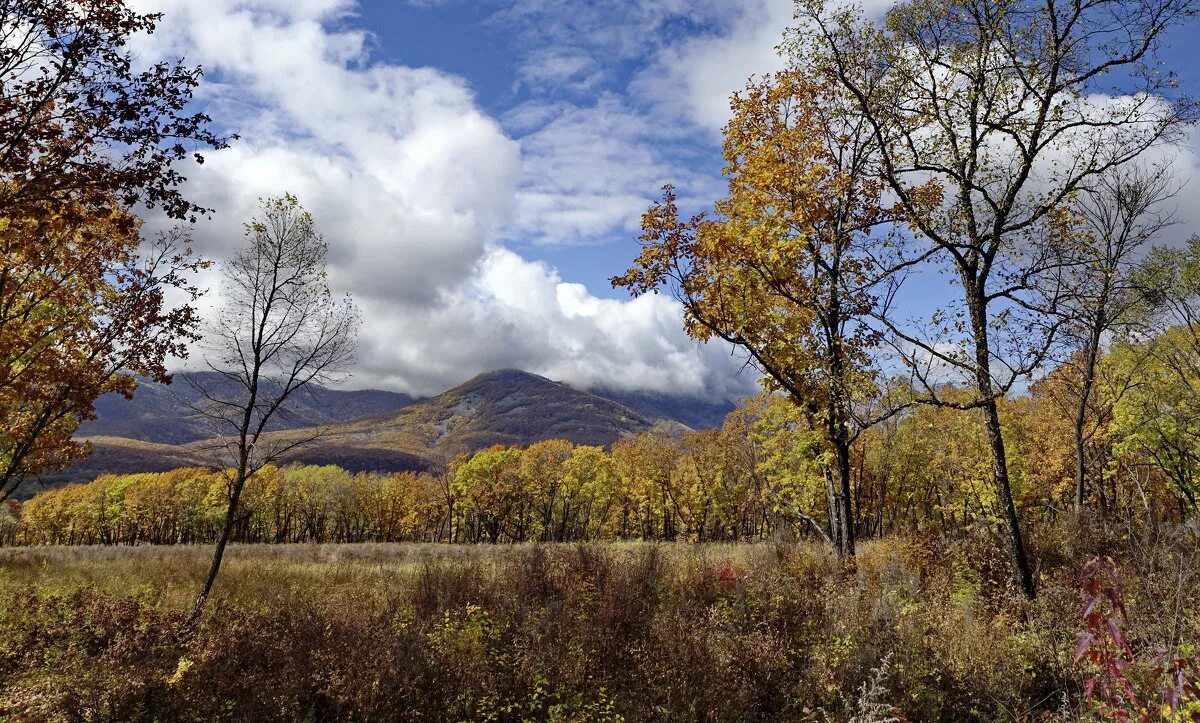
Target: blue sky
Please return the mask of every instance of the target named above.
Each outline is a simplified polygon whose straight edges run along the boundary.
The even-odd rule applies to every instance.
[[[371,29],[380,60],[405,65],[434,67],[460,76],[468,82],[482,109],[499,119],[511,137],[522,138],[531,130],[513,119],[522,108],[556,102],[586,109],[601,95],[614,95],[628,103],[628,113],[651,115],[654,110],[643,94],[632,88],[653,65],[662,47],[708,37],[718,40],[732,36],[740,22],[764,27],[785,15],[784,3],[730,3],[723,11],[710,5],[694,17],[683,3],[652,26],[653,36],[639,39],[640,46],[609,56],[604,47],[590,47],[585,37],[596,30],[583,23],[576,27],[564,27],[562,13],[571,13],[570,4],[545,3],[549,9],[522,9],[518,14],[526,23],[544,25],[535,33],[509,15],[513,4],[498,2],[471,2],[399,3],[368,0],[359,6],[358,16],[348,21]],[[589,233],[573,233],[569,239],[529,238],[516,228],[505,235],[505,242],[527,258],[541,260],[555,267],[565,279],[585,284],[597,296],[623,298],[626,292],[612,289],[607,280],[626,269],[637,250],[636,229],[625,223]],[[691,117],[675,119],[685,132],[665,144],[664,156],[684,166],[688,173],[717,178],[722,170],[716,124],[701,126]],[[557,52],[561,46],[580,48],[583,62],[593,64],[564,82],[530,82],[528,67]],[[643,16],[618,4],[590,3],[614,26],[641,22]],[[759,63],[761,53],[755,53],[742,64],[747,73],[774,70],[778,62]],[[640,190],[647,202],[655,197],[658,185]],[[582,89],[578,88],[582,75],[595,74]],[[675,180],[664,174],[662,180],[686,184],[686,177]]]
[[[593,93],[615,93],[631,99],[634,111],[651,112],[629,85],[654,62],[656,50],[663,44],[710,37],[718,42],[736,33],[739,22],[765,26],[781,17],[784,12],[768,3],[729,3],[732,12],[708,14],[709,23],[697,22],[683,15],[671,18],[652,40],[648,38],[643,53],[621,58],[607,58],[601,53],[588,53],[604,75],[582,95],[554,84],[537,88],[521,80],[523,67],[540,47],[529,44],[530,34],[503,16],[506,3],[445,0],[426,3],[405,3],[365,0],[351,21],[371,30],[377,44],[377,57],[384,61],[406,65],[435,67],[465,78],[483,110],[502,120],[516,107],[549,99],[586,104]],[[636,250],[635,233],[624,227],[578,239],[573,243],[530,243],[517,231],[505,240],[528,258],[543,260],[558,269],[566,279],[585,284],[593,294],[620,298],[625,292],[611,289],[606,279],[623,271]],[[690,128],[687,141],[672,149],[674,158],[681,158],[690,172],[713,177],[720,175],[721,161],[714,123],[708,127]],[[1200,90],[1200,53],[1194,49],[1200,33],[1194,25],[1176,29],[1168,36],[1162,59],[1179,74],[1185,88],[1196,83]],[[757,53],[741,66],[758,74],[775,69],[775,62],[764,63]],[[531,19],[555,21],[555,10]],[[520,137],[524,128],[508,127],[511,136]],[[929,295],[931,304],[939,295],[932,288]]]
[[[661,296],[631,300],[608,285],[608,278],[624,270],[637,252],[638,217],[666,182],[679,186],[684,203],[703,208],[721,193],[719,143],[730,91],[782,64],[773,51],[791,17],[791,0],[207,0],[134,0],[167,16],[159,33],[140,50],[149,58],[184,55],[208,70],[198,102],[241,140],[191,174],[190,191],[217,212],[197,230],[201,250],[218,260],[240,242],[240,223],[254,213],[257,198],[292,191],[315,214],[330,243],[331,278],[338,289],[352,292],[365,313],[364,339],[354,383],[428,395],[490,368],[519,367],[575,384],[732,398],[754,391],[754,379],[726,346],[696,344],[681,331],[679,306]],[[1168,57],[1187,83],[1197,77],[1196,32],[1176,33]],[[914,286],[908,305],[922,314],[946,296],[944,280],[934,277]],[[868,0],[867,12],[880,12],[883,0]],[[1196,166],[1189,149],[1181,149],[1187,169]]]

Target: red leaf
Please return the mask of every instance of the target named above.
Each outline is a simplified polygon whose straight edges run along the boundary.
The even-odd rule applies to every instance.
[[[1128,649],[1128,645],[1121,632],[1120,623],[1115,617],[1107,619],[1107,628],[1114,642],[1121,647]]]
[[[1080,641],[1075,651],[1074,658],[1074,662],[1078,663],[1082,657],[1086,654],[1095,638],[1091,633],[1084,632],[1079,633]]]

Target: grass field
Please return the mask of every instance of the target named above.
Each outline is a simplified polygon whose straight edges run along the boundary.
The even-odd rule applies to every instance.
[[[846,572],[821,548],[805,545],[706,546],[617,544],[586,546],[291,545],[233,547],[204,620],[195,631],[185,626],[186,611],[208,560],[208,547],[51,547],[0,549],[0,720],[859,720],[1078,720],[1086,714],[1081,690],[1091,672],[1072,658],[1081,627],[1078,570],[1063,562],[1097,551],[1115,555],[1124,571],[1154,564],[1155,571],[1123,589],[1131,623],[1127,632],[1139,647],[1197,639],[1196,538],[1181,534],[1147,543],[1046,530],[1037,537],[1043,593],[1030,604],[1008,587],[1005,560],[984,541],[893,540],[865,544],[856,571]]]

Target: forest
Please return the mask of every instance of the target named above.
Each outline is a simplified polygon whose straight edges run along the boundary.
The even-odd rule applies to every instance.
[[[243,140],[217,119],[202,67],[183,58],[144,64],[137,52],[165,18],[122,0],[0,0],[0,720],[409,720],[1200,721],[1200,238],[1188,233],[1190,179],[1172,160],[1192,140],[1200,112],[1162,50],[1200,11],[1196,0],[904,0],[885,10],[800,0],[777,52],[783,69],[756,75],[731,96],[720,138],[723,186],[643,188],[640,245],[608,283],[628,298],[592,304],[610,310],[658,299],[687,342],[731,353],[761,385],[714,430],[661,424],[598,447],[550,437],[529,445],[465,449],[422,472],[359,472],[289,461],[326,430],[281,423],[309,389],[347,385],[381,316],[372,290],[341,287],[351,242],[284,189],[261,199],[236,240],[195,243],[222,194],[194,195],[186,177]],[[18,499],[18,491],[89,456],[92,442],[77,435],[103,395],[136,396],[140,379],[166,384],[184,361],[207,373],[187,376],[190,422],[212,432],[202,443],[211,466],[97,477]]]

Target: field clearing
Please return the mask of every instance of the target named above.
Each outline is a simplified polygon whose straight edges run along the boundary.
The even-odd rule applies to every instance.
[[[1133,543],[1100,532],[1046,528],[1034,535],[1043,594],[1030,603],[1012,586],[1001,550],[981,537],[948,542],[904,537],[863,544],[856,571],[842,570],[829,549],[809,544],[706,545],[617,543],[580,545],[465,545],[403,544],[232,546],[203,623],[189,631],[184,619],[211,552],[207,546],[31,547],[0,549],[0,715],[12,720],[162,720],[186,717],[223,720],[850,720],[1086,720],[1082,691],[1091,670],[1072,661],[1082,623],[1077,559],[1102,552],[1117,558],[1130,622],[1127,634],[1141,650],[1199,639],[1196,536],[1183,532]]]
[[[555,557],[601,548],[613,565],[633,564],[650,550],[673,566],[684,565],[704,568],[749,561],[774,549],[771,545],[759,545],[621,542],[586,545],[567,544],[459,545],[424,543],[297,544],[232,544],[228,547],[215,599],[244,605],[276,600],[283,595],[304,595],[315,600],[351,596],[363,604],[362,595],[383,599],[409,589],[426,570],[469,569],[479,583],[503,587],[512,564],[533,554],[535,549]],[[212,545],[122,545],[0,547],[0,585],[10,589],[29,588],[52,594],[71,594],[82,590],[152,599],[158,607],[185,609],[190,605],[212,555]]]

